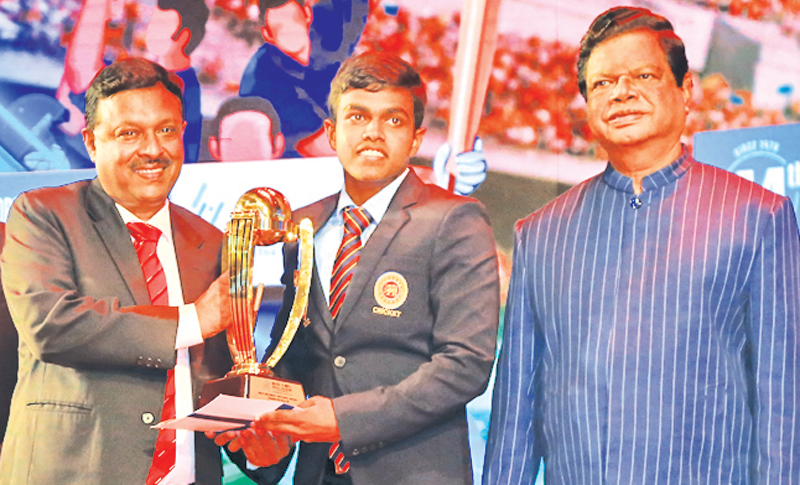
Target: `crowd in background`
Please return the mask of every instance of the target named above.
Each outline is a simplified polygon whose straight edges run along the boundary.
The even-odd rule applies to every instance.
[[[17,50],[42,53],[54,56],[64,56],[66,43],[62,42],[61,35],[64,29],[70,29],[74,24],[82,4],[81,0],[20,0],[16,2],[0,1],[0,46]]]
[[[753,20],[773,22],[779,25],[785,34],[800,38],[800,0],[695,0],[693,3],[712,9],[727,13],[734,16],[748,18]]]
[[[508,144],[554,152],[605,157],[589,131],[586,120],[586,108],[575,81],[578,46],[566,45],[557,41],[547,41],[533,35],[527,38],[500,33],[490,80],[485,110],[480,129],[481,133]],[[459,16],[421,18],[401,9],[395,17],[380,11],[373,13],[359,47],[363,49],[390,49],[413,61],[429,81],[429,110],[439,121],[448,119],[452,79],[451,74],[456,52]],[[712,75],[695,81],[695,109],[691,112],[684,139],[690,144],[694,132],[771,125],[800,120],[800,102],[780,110],[761,108],[752,104],[752,92],[733,90],[721,75]],[[795,1],[794,8],[800,8],[800,1]]]

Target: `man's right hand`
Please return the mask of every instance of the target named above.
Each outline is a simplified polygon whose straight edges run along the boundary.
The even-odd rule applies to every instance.
[[[232,324],[229,285],[229,272],[226,271],[216,279],[202,295],[195,301],[195,305],[201,329],[203,339],[209,338],[226,329]]]

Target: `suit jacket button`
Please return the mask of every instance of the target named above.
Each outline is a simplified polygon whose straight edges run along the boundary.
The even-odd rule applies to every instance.
[[[361,452],[357,449],[356,449],[352,451],[352,456],[358,456],[360,453]]]
[[[153,423],[155,418],[154,417],[153,413],[149,412],[145,412],[141,415],[141,419],[144,424],[149,425]]]
[[[338,368],[342,368],[345,366],[346,362],[346,358],[340,355],[340,356],[335,357],[334,361],[334,365]]]

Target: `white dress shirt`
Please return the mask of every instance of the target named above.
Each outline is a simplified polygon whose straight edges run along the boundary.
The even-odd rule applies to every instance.
[[[343,237],[343,229],[344,223],[342,213],[343,209],[349,206],[357,206],[343,187],[340,194],[336,210],[315,236],[315,262],[325,298],[329,303],[331,276],[337,253]],[[368,240],[384,216],[399,187],[407,175],[409,170],[407,167],[404,172],[364,203],[361,207],[367,210],[373,220],[363,231],[361,235],[362,246],[366,244]]]
[[[164,207],[147,221],[143,221],[118,204],[116,206],[124,223],[133,222],[144,222],[157,228],[162,232],[157,247],[157,255],[165,273],[169,298],[169,305],[179,307],[179,321],[175,347],[177,352],[176,363],[174,370],[176,416],[184,416],[193,412],[192,386],[190,366],[190,358],[188,348],[203,342],[198,316],[194,304],[185,304],[174,246],[168,200]],[[160,485],[187,485],[195,482],[194,433],[186,430],[176,430],[176,466],[160,483]]]

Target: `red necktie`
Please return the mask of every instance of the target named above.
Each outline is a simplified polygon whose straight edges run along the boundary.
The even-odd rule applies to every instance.
[[[146,282],[148,291],[152,305],[165,306],[169,304],[166,276],[157,255],[157,246],[161,231],[155,227],[141,222],[130,222],[127,226],[134,240],[134,245]],[[145,485],[156,485],[174,468],[176,459],[176,435],[174,430],[163,429],[159,431],[153,460]],[[167,383],[162,411],[161,420],[171,419],[175,417],[175,395],[174,374],[173,370],[169,370]]]
[[[359,260],[362,245],[361,238],[362,231],[369,225],[372,219],[366,210],[358,207],[348,206],[343,210],[344,228],[344,234],[335,259],[331,280],[330,305],[332,316],[335,319],[345,298],[346,290],[352,278],[354,269]]]
[[[333,319],[337,316],[345,297],[347,288],[353,275],[353,271],[360,258],[360,251],[362,247],[361,236],[362,232],[372,221],[370,214],[363,208],[348,206],[343,210],[344,232],[342,241],[337,252],[332,274],[331,283],[330,306]],[[333,462],[337,474],[343,474],[349,472],[350,464],[345,458],[338,443],[333,443],[329,451],[329,457]]]

